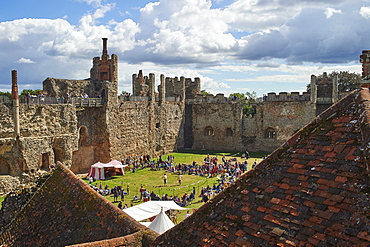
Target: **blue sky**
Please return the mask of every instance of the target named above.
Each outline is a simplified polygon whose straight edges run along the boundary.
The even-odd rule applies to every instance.
[[[88,79],[93,57],[101,55],[102,44],[101,37],[108,37],[108,54],[117,54],[119,58],[119,91],[131,91],[131,75],[142,69],[144,74],[155,73],[158,83],[160,73],[170,77],[183,76],[190,78],[200,77],[202,89],[214,94],[221,93],[250,92],[254,91],[260,96],[269,92],[281,92],[304,91],[312,73],[318,75],[324,72],[343,71],[361,73],[361,65],[358,61],[362,50],[370,49],[370,0],[276,0],[272,1],[260,0],[160,0],[156,1],[132,0],[15,0],[0,2],[0,91],[10,91],[12,69],[18,70],[18,80],[20,89],[41,89],[43,80],[49,77],[71,79]]]

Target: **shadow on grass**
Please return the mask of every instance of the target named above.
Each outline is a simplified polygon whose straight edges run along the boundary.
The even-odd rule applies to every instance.
[[[241,156],[246,153],[244,151],[236,152],[230,152],[215,150],[197,150],[186,149],[182,150],[179,150],[178,153],[184,153],[201,154],[205,155],[210,154],[208,155],[213,156],[215,155],[220,156],[224,155],[226,156],[241,157]],[[249,152],[251,158],[261,158],[268,155],[270,153],[258,152]]]

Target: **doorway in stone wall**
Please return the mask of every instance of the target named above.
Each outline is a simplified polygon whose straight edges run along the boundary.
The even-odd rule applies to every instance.
[[[8,162],[4,159],[0,159],[0,175],[10,175],[10,166]]]
[[[50,154],[48,153],[43,153],[41,157],[41,165],[40,169],[43,170],[49,170],[50,168]]]
[[[56,165],[57,161],[63,162],[64,161],[63,156],[63,151],[61,149],[53,148],[54,158],[54,162]]]

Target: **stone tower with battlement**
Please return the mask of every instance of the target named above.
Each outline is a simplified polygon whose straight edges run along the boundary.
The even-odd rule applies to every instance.
[[[108,55],[107,44],[107,38],[102,38],[103,42],[103,48],[101,57],[93,57],[93,65],[90,71],[90,87],[89,89],[90,93],[97,97],[107,98],[107,102],[117,102],[116,98],[118,94],[118,59],[117,55],[113,54],[110,56]]]
[[[138,74],[133,74],[132,77],[132,95],[135,96],[148,97],[149,101],[155,100],[155,75],[151,73],[149,76],[144,76],[142,70],[140,70]]]
[[[318,115],[328,108],[334,103],[338,102],[338,78],[337,76],[333,77],[328,77],[326,72],[324,72],[322,77],[317,77],[314,75],[311,76],[311,101],[316,104],[316,115]]]

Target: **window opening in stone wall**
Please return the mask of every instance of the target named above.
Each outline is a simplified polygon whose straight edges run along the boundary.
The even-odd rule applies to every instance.
[[[211,127],[209,126],[205,128],[204,133],[205,136],[214,136],[214,129]]]
[[[50,168],[50,154],[48,153],[43,153],[41,159],[41,165],[40,169],[45,170],[49,170]]]
[[[227,129],[226,127],[225,134],[227,136],[233,136],[233,132],[231,128],[229,126]]]
[[[106,72],[101,72],[101,80],[108,80],[108,73]]]
[[[156,123],[156,128],[160,128],[160,123]]]
[[[267,130],[266,128],[265,134],[265,138],[272,139],[276,139],[276,131],[272,128],[268,128]]]

